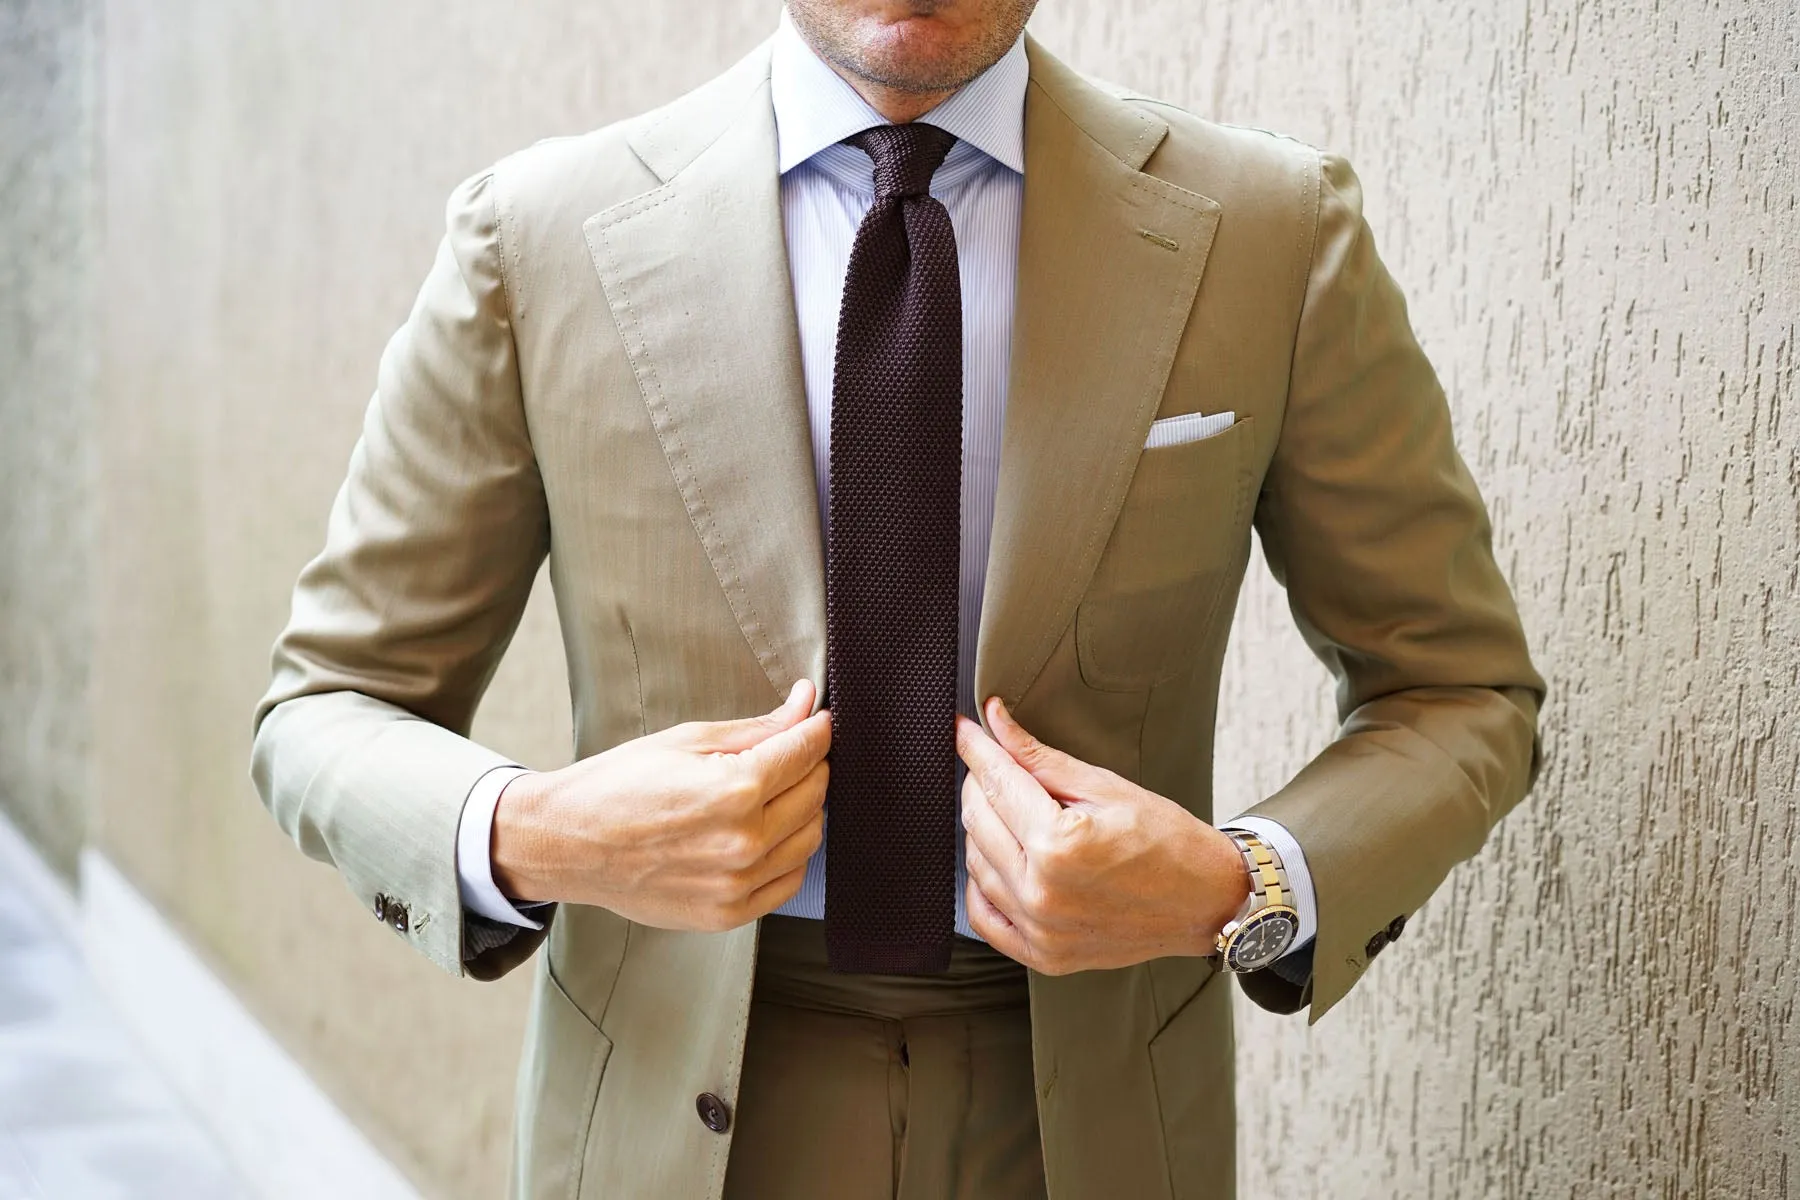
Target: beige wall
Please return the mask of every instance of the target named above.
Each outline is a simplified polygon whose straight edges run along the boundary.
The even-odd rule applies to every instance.
[[[1546,717],[1549,760],[1536,799],[1424,910],[1355,995],[1316,1029],[1247,1009],[1240,1025],[1245,1196],[1785,1196],[1800,1191],[1800,1032],[1794,1031],[1799,739],[1782,723],[1799,698],[1800,415],[1795,386],[1800,277],[1800,131],[1800,19],[1786,0],[1438,0],[1167,3],[1046,0],[1033,28],[1077,64],[1228,119],[1278,128],[1350,153],[1367,182],[1372,220],[1445,381],[1554,696]],[[53,463],[99,447],[92,503],[100,514],[91,574],[92,638],[78,604],[48,613],[72,659],[93,661],[91,757],[100,844],[200,942],[261,1016],[432,1195],[497,1195],[523,989],[453,983],[404,951],[327,872],[298,858],[257,805],[245,778],[249,715],[295,571],[317,544],[385,340],[426,269],[450,185],[512,147],[640,109],[723,66],[772,24],[773,2],[490,5],[461,0],[232,4],[217,0],[108,0],[103,9],[103,379],[98,413]],[[1224,711],[1219,795],[1249,803],[1329,735],[1328,699],[1269,586],[1247,590]],[[541,595],[482,715],[481,736],[535,764],[567,756],[566,698],[553,622]],[[82,713],[73,672],[44,699],[18,689],[18,640],[7,640],[3,778],[34,761],[10,714],[44,703]],[[79,544],[16,515],[18,444],[6,440],[5,621],[16,626],[26,535]],[[55,283],[61,257],[32,269]]]
[[[57,869],[71,876],[86,824],[89,670],[92,639],[91,563],[94,498],[94,401],[97,367],[94,291],[99,251],[96,175],[97,5],[89,0],[9,0],[0,11],[0,211],[4,220],[0,258],[0,812],[22,828]]]

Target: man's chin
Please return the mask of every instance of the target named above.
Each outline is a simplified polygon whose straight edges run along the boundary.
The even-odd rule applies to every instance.
[[[965,44],[957,32],[943,27],[941,22],[932,18],[914,18],[888,24],[858,39],[855,63],[849,64],[856,73],[886,87],[905,92],[926,93],[949,91],[961,87],[986,67],[980,48]]]

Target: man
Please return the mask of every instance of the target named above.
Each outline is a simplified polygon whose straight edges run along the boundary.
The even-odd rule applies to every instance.
[[[775,37],[717,80],[649,115],[516,154],[458,189],[437,263],[390,350],[321,555],[302,574],[259,719],[253,772],[268,806],[308,853],[332,861],[375,915],[449,971],[492,979],[525,961],[546,936],[520,1083],[514,1190],[527,1197],[1230,1197],[1234,1184],[1229,972],[1263,1008],[1322,1016],[1531,783],[1541,694],[1475,487],[1454,449],[1446,404],[1361,218],[1358,182],[1341,159],[1086,82],[1021,33],[1033,0],[791,0]],[[1211,744],[1221,660],[1254,524],[1306,638],[1337,678],[1341,733],[1291,784],[1222,830],[1211,825]],[[464,735],[547,554],[569,656],[578,761],[559,772],[526,773]]]

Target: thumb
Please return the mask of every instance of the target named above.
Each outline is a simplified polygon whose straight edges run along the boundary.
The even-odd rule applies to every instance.
[[[999,745],[1048,792],[1061,801],[1100,799],[1101,788],[1097,787],[1108,773],[1039,740],[1020,725],[998,697],[990,697],[986,710],[990,727]]]
[[[810,714],[817,689],[810,680],[800,679],[793,685],[784,701],[770,712],[757,716],[710,722],[694,722],[676,728],[683,730],[682,744],[701,752],[738,753],[747,750],[775,734],[793,727]]]

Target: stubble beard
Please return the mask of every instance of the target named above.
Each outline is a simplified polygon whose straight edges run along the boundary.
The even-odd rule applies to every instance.
[[[1016,40],[1038,0],[993,0],[994,11],[976,36],[963,43],[928,53],[911,53],[891,43],[871,46],[859,37],[859,24],[827,0],[789,0],[789,11],[803,37],[822,57],[844,72],[898,92],[925,94],[952,91],[969,82],[1003,56]],[[940,6],[937,0],[914,0],[910,7],[915,15],[929,15]]]

